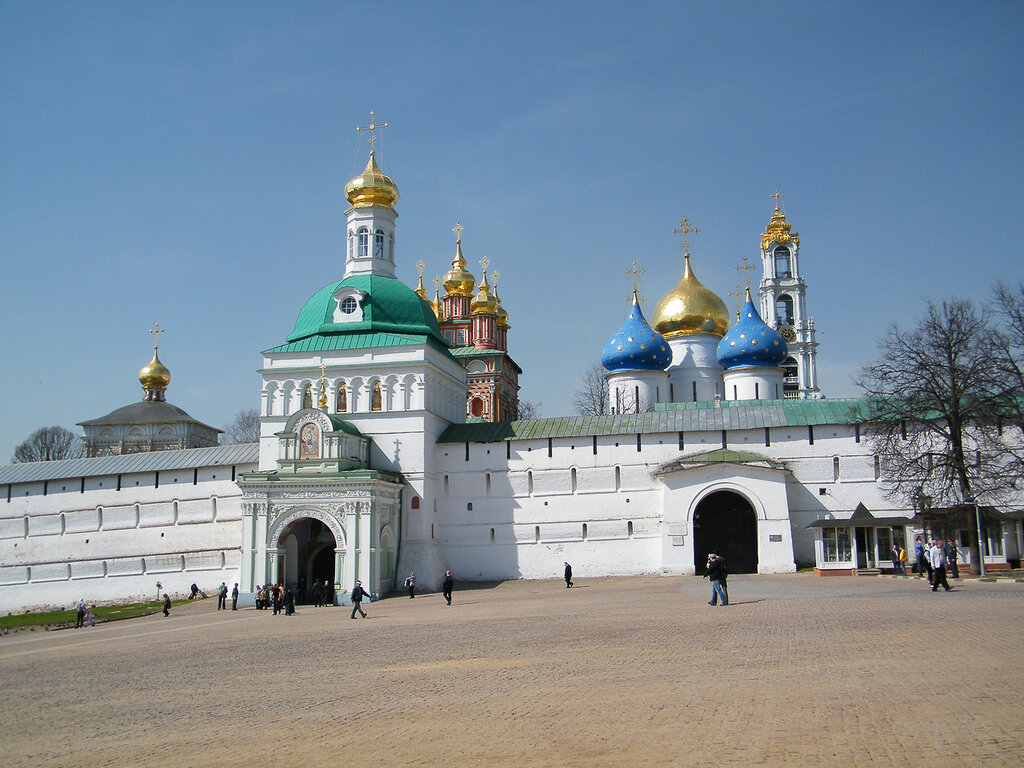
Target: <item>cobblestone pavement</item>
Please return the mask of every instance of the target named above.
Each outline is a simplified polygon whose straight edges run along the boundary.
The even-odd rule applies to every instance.
[[[1024,584],[960,580],[951,593],[932,593],[921,580],[885,577],[737,576],[730,579],[731,606],[710,608],[710,587],[698,577],[587,578],[582,573],[571,591],[560,580],[511,582],[457,590],[451,608],[437,595],[390,599],[366,606],[370,618],[351,621],[348,608],[302,608],[291,618],[250,609],[217,613],[213,599],[147,618],[61,632],[24,632],[1,638],[3,766],[138,765],[636,766],[823,765],[831,766],[1022,765]]]

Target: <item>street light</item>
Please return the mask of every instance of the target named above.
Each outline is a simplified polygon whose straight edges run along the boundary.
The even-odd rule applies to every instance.
[[[982,532],[980,510],[980,505],[977,500],[965,499],[966,503],[973,505],[976,519],[979,559],[979,573],[982,577],[986,576],[986,571],[984,559],[985,555],[984,551],[985,544],[982,538]]]

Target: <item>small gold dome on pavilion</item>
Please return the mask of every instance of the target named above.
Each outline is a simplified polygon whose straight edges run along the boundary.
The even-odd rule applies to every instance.
[[[495,286],[494,296],[496,304],[495,310],[496,318],[496,324],[500,327],[508,329],[509,325],[509,314],[502,305],[500,297],[497,292],[497,286]]]
[[[399,196],[398,188],[394,181],[380,170],[375,161],[375,153],[371,151],[368,162],[362,173],[346,183],[345,194],[348,201],[353,207],[363,207],[373,205],[381,205],[393,207]]]
[[[139,380],[144,390],[163,390],[167,388],[169,384],[171,376],[170,371],[159,361],[156,349],[154,349],[153,359],[139,371]]]
[[[702,333],[724,336],[730,326],[728,309],[720,297],[702,284],[694,275],[690,266],[690,256],[686,253],[685,258],[684,275],[678,284],[658,302],[653,315],[651,325],[666,338]]]
[[[490,287],[487,281],[487,276],[485,271],[477,294],[471,302],[472,314],[494,314],[497,303],[490,291]]]

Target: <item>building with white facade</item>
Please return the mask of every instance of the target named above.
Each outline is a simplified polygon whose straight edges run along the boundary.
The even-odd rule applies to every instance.
[[[748,288],[744,308],[733,318],[718,295],[698,281],[687,245],[683,279],[661,298],[649,324],[635,298],[626,320],[600,352],[608,385],[608,415],[507,421],[518,406],[518,368],[508,355],[508,314],[484,277],[477,285],[462,256],[461,227],[444,299],[407,286],[395,277],[398,188],[371,155],[365,170],[347,185],[345,269],[312,295],[281,342],[262,353],[259,444],[174,450],[0,467],[0,610],[154,595],[157,580],[165,591],[183,594],[194,581],[205,589],[238,582],[245,602],[261,584],[280,583],[294,588],[327,579],[341,601],[357,580],[378,597],[391,591],[412,571],[425,588],[437,587],[446,568],[460,581],[553,577],[568,560],[579,576],[646,573],[700,574],[710,551],[723,553],[732,573],[781,573],[812,566],[822,573],[846,573],[888,565],[891,545],[910,541],[914,513],[884,495],[877,460],[861,432],[858,400],[825,400],[816,382],[814,324],[806,309],[807,285],[798,267],[799,241],[778,204],[763,237],[758,310]],[[990,515],[984,531],[990,567],[1019,559],[1021,531],[1018,521]]]

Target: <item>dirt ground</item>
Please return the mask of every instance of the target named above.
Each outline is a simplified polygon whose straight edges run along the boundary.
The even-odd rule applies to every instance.
[[[77,630],[23,632],[0,638],[0,677],[5,702],[0,712],[4,766],[336,766],[701,766],[754,765],[917,766],[923,765],[1020,766],[1024,747],[1024,653],[1024,584],[959,581],[953,592],[932,594],[921,580],[874,577],[825,578],[802,574],[783,576],[738,576],[730,579],[731,606],[711,608],[708,583],[694,577],[580,578],[570,591],[558,580],[457,586],[451,608],[437,594],[392,598],[366,606],[369,619],[350,620],[349,609],[301,607],[292,618],[249,609],[217,613],[213,598],[160,615]]]

